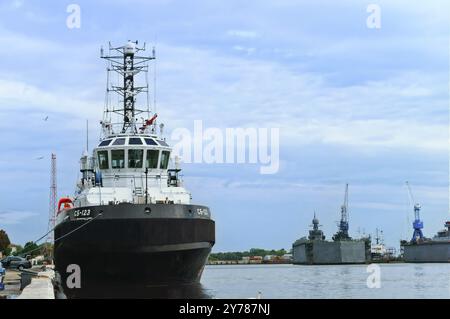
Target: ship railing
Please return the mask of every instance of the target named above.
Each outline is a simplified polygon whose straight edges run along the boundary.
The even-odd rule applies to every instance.
[[[148,173],[146,177],[144,173],[138,175],[134,174],[104,174],[103,176],[103,180],[108,179],[113,181],[113,187],[115,187],[117,181],[121,179],[125,179],[132,180],[132,187],[135,193],[136,193],[136,188],[145,189],[146,179],[148,184],[148,181],[162,180],[162,179],[167,177],[167,174],[164,174],[163,171],[157,174],[153,175],[149,175]]]
[[[127,132],[122,131],[125,123],[123,122],[113,122],[115,123],[107,122],[102,122],[102,125],[103,133],[105,137],[113,135],[118,135],[128,133],[126,134],[148,134],[155,135],[156,133],[156,126],[153,125],[145,127],[146,128],[142,129],[140,128],[143,127],[143,123],[135,122],[135,131],[130,131],[130,128],[127,129]]]

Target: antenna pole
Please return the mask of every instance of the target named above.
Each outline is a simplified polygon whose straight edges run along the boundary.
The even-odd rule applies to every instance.
[[[155,51],[155,47],[153,47],[153,52],[152,50],[153,55],[153,59],[155,59],[153,71],[153,102],[154,112],[157,113],[156,98],[156,60]]]
[[[86,151],[89,152],[89,129],[88,118],[86,121]]]
[[[57,207],[57,188],[56,155],[52,153],[51,156],[51,172],[50,185],[49,208],[48,231],[52,230],[55,226],[56,213]],[[53,244],[54,238],[53,232],[49,232],[48,236],[46,241]]]

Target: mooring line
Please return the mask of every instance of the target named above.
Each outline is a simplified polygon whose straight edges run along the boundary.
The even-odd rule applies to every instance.
[[[64,238],[85,226],[94,220],[98,217],[102,216],[104,214],[101,212],[91,219],[87,221],[78,227],[66,234],[54,240],[54,243]],[[53,227],[56,228],[56,227],[57,226]]]
[[[58,238],[53,241],[53,244],[58,241],[77,231],[91,222],[97,218],[103,215],[103,212],[101,212],[91,219],[87,221],[78,227],[74,229],[68,233]],[[58,225],[56,225],[50,230],[42,236],[36,240],[34,241],[31,242],[35,244],[36,244],[54,230]],[[38,247],[36,248],[21,254],[18,254],[18,256],[22,256],[30,253],[39,249],[42,249],[42,247]],[[68,218],[69,216],[65,217]]]

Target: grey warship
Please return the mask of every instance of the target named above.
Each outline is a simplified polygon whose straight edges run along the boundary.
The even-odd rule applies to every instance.
[[[163,137],[162,131],[163,125],[157,125],[157,114],[150,111],[148,78],[149,62],[155,59],[155,50],[151,56],[140,55],[140,51],[145,51],[145,44],[140,48],[137,41],[128,41],[125,46],[115,47],[109,46],[108,55],[101,49],[101,57],[107,61],[107,89],[104,116],[101,122],[101,138],[91,154],[85,151],[80,160],[80,177],[73,197],[67,197],[59,199],[55,230],[54,262],[65,295],[70,298],[82,297],[82,291],[91,288],[101,292],[104,286],[106,290],[113,284],[135,284],[142,287],[183,285],[198,283],[209,254],[215,242],[215,225],[208,207],[191,203],[191,194],[184,186],[181,178],[178,157],[171,163],[172,149]],[[80,284],[74,286],[69,284],[74,264],[80,271]]]
[[[432,238],[413,238],[410,242],[404,241],[401,242],[401,247],[403,251],[403,258],[405,262],[416,263],[450,263],[450,220],[445,223],[445,229],[440,231]]]
[[[370,261],[370,248],[371,242],[370,238],[353,239],[349,235],[348,206],[348,184],[346,184],[344,202],[341,207],[341,217],[336,234],[332,237],[333,241],[328,241],[323,233],[319,228],[319,222],[315,213],[311,225],[313,229],[309,231],[309,238],[303,237],[295,241],[292,246],[294,264],[319,265],[342,264],[362,264]]]

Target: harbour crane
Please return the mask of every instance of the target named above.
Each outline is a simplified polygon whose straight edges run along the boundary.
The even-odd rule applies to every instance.
[[[339,230],[338,231],[333,237],[334,240],[346,240],[351,239],[349,236],[348,232],[349,228],[348,213],[348,184],[347,182],[345,189],[344,201],[342,205],[341,206],[341,219],[338,225]]]
[[[342,204],[341,209],[341,219],[339,227],[339,229],[344,235],[348,236],[349,225],[348,218],[348,184],[346,184],[344,200],[343,206]]]
[[[406,181],[406,184],[411,205],[413,205],[415,220],[414,218],[413,227],[414,231],[412,236],[411,243],[415,243],[418,241],[423,239],[423,232],[422,234],[423,223],[420,219],[420,212],[421,206],[420,204],[415,202],[411,189],[410,185],[408,181]]]

